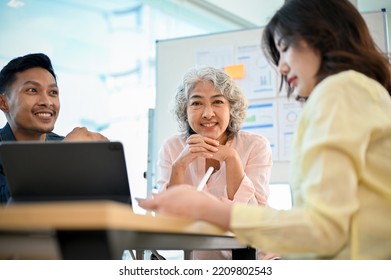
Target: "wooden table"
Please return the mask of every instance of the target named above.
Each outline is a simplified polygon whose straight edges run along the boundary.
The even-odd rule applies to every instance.
[[[233,249],[233,259],[255,259],[255,251],[238,242],[231,233],[222,230],[208,223],[170,216],[134,214],[129,205],[108,201],[92,201],[90,202],[57,202],[17,204],[0,208],[0,259],[121,259],[124,250],[136,250],[139,259],[143,259],[143,252],[150,249],[161,250],[185,250],[185,259],[189,258],[192,250],[212,250]]]

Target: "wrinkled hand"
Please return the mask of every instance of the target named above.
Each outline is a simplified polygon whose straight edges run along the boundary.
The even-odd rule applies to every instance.
[[[101,134],[97,132],[92,132],[87,129],[88,128],[82,127],[75,127],[69,134],[68,133],[64,139],[64,141],[109,141],[109,139]]]
[[[220,161],[226,161],[229,157],[233,156],[236,151],[235,149],[231,147],[232,141],[232,139],[229,139],[226,143],[225,145],[219,145],[218,148],[217,152],[213,153],[213,159]]]
[[[186,141],[187,145],[178,157],[175,164],[179,164],[183,166],[186,166],[198,157],[213,158],[214,153],[218,152],[219,142],[211,138],[205,137],[199,134],[192,134]]]

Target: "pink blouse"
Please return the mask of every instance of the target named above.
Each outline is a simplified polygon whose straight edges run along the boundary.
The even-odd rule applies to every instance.
[[[245,175],[232,201],[241,203],[266,205],[269,194],[269,182],[272,165],[272,154],[269,141],[263,136],[240,130],[233,140],[231,147],[233,147],[238,153],[245,171]],[[172,165],[186,145],[184,136],[179,135],[175,135],[165,140],[159,153],[158,165],[160,174],[157,184],[160,191],[165,190],[169,181],[172,169]],[[220,169],[211,175],[204,189],[205,190],[224,201],[230,202],[227,195],[226,172],[225,162],[220,162]],[[188,166],[185,176],[185,183],[195,186],[197,186],[205,173],[205,158],[199,157]],[[193,259],[231,259],[231,251],[193,251]],[[257,250],[257,259],[268,259],[274,257],[267,253]]]
[[[238,153],[245,171],[245,175],[234,197],[233,201],[243,203],[265,205],[269,192],[269,182],[272,165],[272,155],[269,141],[263,136],[244,131],[239,131],[232,142],[232,146]],[[159,158],[158,163],[160,176],[157,182],[160,191],[166,189],[171,173],[173,163],[182,151],[186,145],[184,136],[179,135],[175,135],[165,140],[159,153]],[[226,171],[225,162],[220,162],[220,169],[213,173],[207,183],[204,189],[215,196],[225,201],[229,201],[227,196]],[[195,160],[188,166],[185,176],[185,183],[196,186],[202,178],[205,173],[205,158],[200,157]]]

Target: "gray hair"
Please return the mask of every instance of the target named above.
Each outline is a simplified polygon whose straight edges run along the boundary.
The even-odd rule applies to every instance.
[[[229,102],[230,106],[230,118],[227,130],[227,136],[230,137],[235,136],[240,129],[245,118],[248,104],[247,98],[243,92],[232,78],[222,70],[211,67],[204,67],[200,68],[192,68],[184,75],[177,89],[172,110],[179,126],[179,131],[187,136],[195,133],[190,126],[187,119],[187,107],[190,94],[194,89],[197,83],[203,81],[211,82],[218,91],[220,91]]]

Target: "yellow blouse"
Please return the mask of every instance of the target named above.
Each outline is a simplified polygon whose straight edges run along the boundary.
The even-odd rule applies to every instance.
[[[283,258],[312,259],[391,259],[391,98],[388,92],[377,82],[360,73],[350,70],[328,77],[317,85],[303,109],[297,128],[293,154],[291,164],[291,183],[294,205],[292,210],[286,211],[236,204],[233,209],[231,219],[231,226],[238,239],[255,247],[282,254]]]

